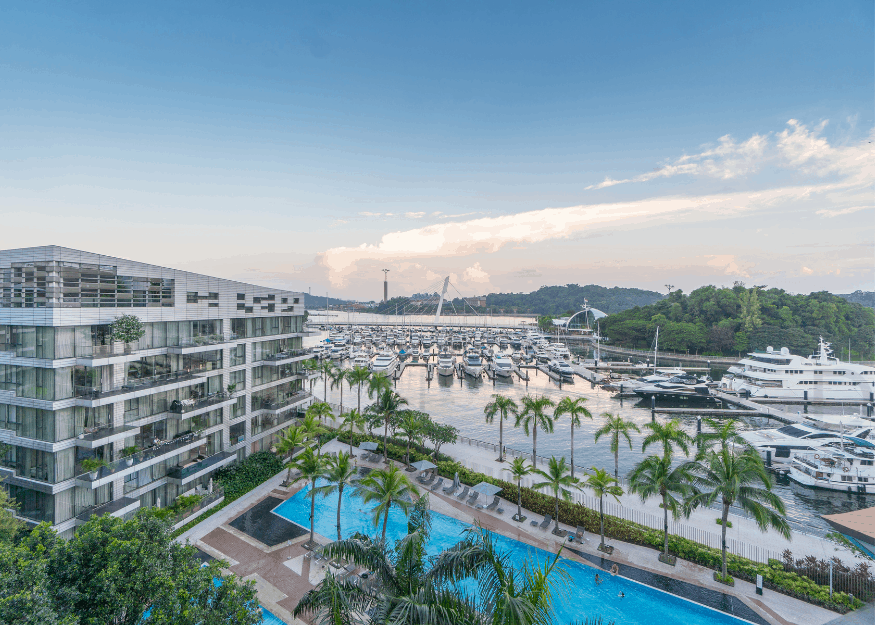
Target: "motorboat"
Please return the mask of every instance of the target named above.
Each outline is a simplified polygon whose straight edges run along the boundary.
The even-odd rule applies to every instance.
[[[741,432],[740,436],[766,460],[770,457],[773,463],[778,464],[790,463],[791,454],[802,451],[809,451],[826,444],[841,443],[843,437],[848,442],[865,441],[875,428],[875,424],[869,423],[863,427],[850,427],[844,430],[844,436],[839,432],[827,430],[801,423],[774,428],[746,431]]]
[[[481,376],[483,368],[481,357],[477,352],[471,351],[466,354],[462,362],[462,366],[464,373],[473,377],[477,377]]]
[[[571,359],[571,354],[567,347],[564,343],[552,343],[549,348],[557,359]]]
[[[710,390],[707,383],[694,376],[688,375],[683,376],[674,376],[666,380],[642,386],[632,389],[638,395],[644,397],[662,397],[679,398],[710,399]]]
[[[720,384],[722,390],[738,392],[754,397],[841,401],[846,400],[867,400],[875,390],[875,367],[859,364],[842,362],[833,356],[829,344],[820,337],[818,353],[807,357],[792,355],[786,346],[777,351],[768,346],[765,352],[753,352],[728,369]]]
[[[370,362],[370,358],[366,354],[360,353],[353,358],[352,363],[352,368],[369,368]]]
[[[448,354],[441,354],[438,359],[437,370],[439,375],[444,376],[453,376],[455,372],[456,364],[455,358]]]
[[[569,363],[563,360],[553,360],[548,365],[548,370],[559,375],[564,378],[573,378],[574,374],[574,370]]]
[[[853,493],[875,493],[875,445],[869,441],[857,439],[852,443],[846,441],[824,445],[812,450],[797,452],[790,463],[788,475],[790,479],[804,486]]]
[[[344,359],[347,355],[348,351],[346,347],[341,345],[336,344],[331,347],[328,357],[334,360]]]
[[[513,371],[513,363],[510,358],[504,355],[498,355],[493,361],[493,371],[496,376],[506,378],[511,378]]]
[[[394,352],[384,351],[378,354],[370,364],[370,368],[372,372],[379,372],[392,373],[398,367],[398,361]]]

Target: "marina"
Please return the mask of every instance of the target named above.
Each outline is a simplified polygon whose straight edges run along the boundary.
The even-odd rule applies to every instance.
[[[483,419],[483,408],[494,393],[502,393],[518,402],[526,394],[543,394],[555,402],[567,395],[585,398],[593,419],[583,419],[582,428],[575,428],[575,462],[582,467],[613,467],[613,456],[606,444],[593,442],[593,434],[602,421],[602,413],[620,414],[641,427],[658,416],[677,419],[691,436],[704,418],[738,418],[742,429],[746,431],[780,427],[785,424],[809,423],[808,416],[821,413],[839,415],[852,409],[856,417],[860,406],[810,402],[806,405],[758,401],[711,388],[712,404],[705,405],[660,399],[653,402],[649,399],[624,397],[619,393],[601,387],[611,380],[600,366],[598,371],[574,361],[592,362],[593,348],[576,349],[572,358],[566,361],[575,373],[570,380],[550,370],[546,363],[514,363],[512,377],[491,376],[489,362],[481,363],[480,375],[465,374],[460,361],[468,344],[445,350],[445,354],[456,359],[456,366],[451,375],[434,375],[440,355],[435,336],[435,344],[415,361],[400,361],[393,374],[393,388],[409,401],[411,407],[429,414],[436,420],[457,426],[462,436],[479,440],[495,440],[494,426],[488,426]],[[852,511],[875,505],[875,496],[863,493],[832,492],[808,488],[792,481],[786,475],[777,474],[775,489],[787,506],[788,517],[794,526],[821,533],[829,532],[829,525],[819,516]],[[559,418],[552,433],[538,433],[538,456],[570,455],[569,424]],[[629,471],[642,456],[640,449],[643,435],[633,432],[631,449],[623,448],[619,457],[621,475]],[[523,452],[531,452],[531,440],[510,422],[504,432],[506,447]],[[329,336],[326,330],[305,340],[306,344],[317,345]],[[340,394],[329,389],[328,401],[338,404]],[[508,355],[516,349],[509,343],[505,350],[496,349],[494,353]],[[321,396],[321,385],[314,386],[317,396]],[[350,403],[352,395],[348,393],[343,396]],[[436,334],[440,328],[432,326]]]

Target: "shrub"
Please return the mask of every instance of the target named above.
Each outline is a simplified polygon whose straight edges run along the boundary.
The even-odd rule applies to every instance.
[[[257,452],[247,457],[244,461],[221,468],[215,472],[215,479],[223,486],[225,493],[224,503],[234,500],[283,470],[283,462],[269,452]]]

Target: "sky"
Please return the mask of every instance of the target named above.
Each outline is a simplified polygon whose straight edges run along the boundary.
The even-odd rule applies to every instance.
[[[874,8],[871,0],[712,3],[692,2],[528,3],[318,2],[29,2],[0,6],[0,249],[54,244],[317,295],[368,300],[382,298],[382,269],[389,269],[390,295],[411,295],[448,275],[459,293],[528,292],[545,285],[573,283],[665,290],[666,283],[687,292],[705,284],[730,285],[736,280],[800,292],[875,289]]]

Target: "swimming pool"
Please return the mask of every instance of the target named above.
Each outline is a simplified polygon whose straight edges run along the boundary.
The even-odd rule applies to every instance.
[[[577,619],[582,620],[587,617],[602,616],[605,622],[616,621],[617,625],[637,625],[681,623],[685,625],[738,625],[748,622],[621,577],[614,577],[601,571],[602,583],[596,586],[594,579],[596,569],[568,559],[562,559],[570,581],[558,584],[554,590],[554,607],[557,624],[563,625]],[[341,514],[341,535],[346,538],[357,532],[379,536],[380,527],[376,531],[371,523],[370,509],[347,488],[344,492]],[[435,555],[459,542],[467,525],[451,517],[432,511],[432,534],[427,549],[428,555]],[[281,516],[309,529],[310,502],[307,496],[309,485],[272,511]],[[327,537],[336,537],[337,493],[325,498],[317,498],[315,517],[315,531]],[[495,544],[512,554],[515,563],[536,559],[541,562],[553,554],[494,533]],[[407,528],[406,516],[394,506],[390,512],[386,539],[392,544],[406,534]],[[626,595],[622,599],[618,596],[621,592]]]

